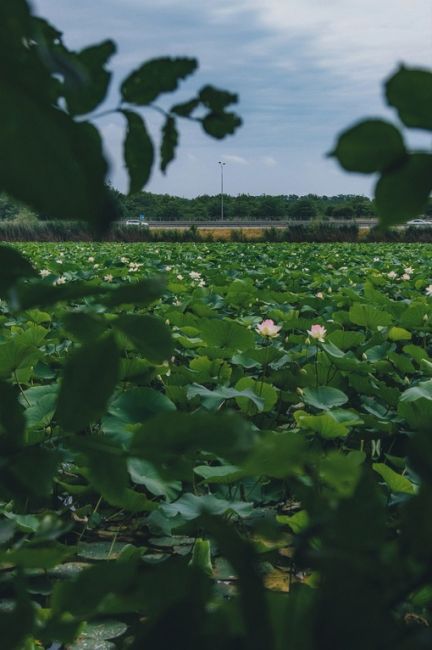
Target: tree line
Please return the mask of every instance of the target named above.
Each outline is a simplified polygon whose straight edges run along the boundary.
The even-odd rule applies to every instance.
[[[294,220],[312,220],[326,217],[331,218],[351,219],[358,217],[375,217],[376,213],[373,201],[367,197],[354,195],[320,196],[312,194],[300,196],[294,194],[273,196],[264,194],[257,196],[246,194],[240,194],[236,196],[224,195],[224,218],[230,220],[275,220],[288,218]],[[163,194],[156,194],[148,192],[142,192],[127,196],[116,193],[125,218],[137,217],[141,213],[148,220],[178,221],[182,220],[195,221],[217,220],[221,218],[221,202],[220,195],[202,195],[191,199]]]
[[[336,219],[347,220],[359,218],[374,218],[377,214],[374,200],[362,195],[344,194],[332,196],[311,194],[300,196],[294,194],[273,196],[264,194],[257,196],[246,194],[240,194],[236,196],[225,195],[224,200],[224,218],[230,220],[277,220],[281,219],[300,220],[319,220]],[[203,195],[193,198],[187,198],[143,191],[126,196],[110,185],[109,191],[123,219],[137,218],[142,214],[147,221],[213,221],[221,218],[221,205],[220,196]],[[27,222],[47,219],[47,215],[39,214],[3,193],[0,197],[0,220]],[[432,217],[432,201],[430,201],[425,214]]]

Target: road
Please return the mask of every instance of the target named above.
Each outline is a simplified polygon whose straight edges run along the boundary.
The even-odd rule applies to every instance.
[[[291,225],[307,225],[311,222],[303,221],[284,221],[280,220],[276,221],[257,220],[241,221],[203,221],[199,222],[187,221],[148,221],[150,229],[189,228],[194,225],[199,229],[229,229],[252,228],[285,228]],[[350,225],[355,223],[360,227],[374,227],[377,223],[377,219],[360,219],[355,221],[341,220],[329,220],[322,223],[326,225]]]

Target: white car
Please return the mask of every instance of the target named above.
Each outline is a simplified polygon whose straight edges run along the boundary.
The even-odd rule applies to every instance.
[[[432,224],[432,222],[428,220],[417,218],[419,219],[414,219],[407,222],[407,225],[410,226],[431,226]]]
[[[132,226],[145,227],[149,227],[149,223],[147,222],[136,219],[128,219],[130,220],[126,220],[126,226]]]

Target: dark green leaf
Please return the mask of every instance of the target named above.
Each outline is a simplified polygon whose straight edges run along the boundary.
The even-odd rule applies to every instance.
[[[257,443],[250,456],[241,467],[246,473],[252,476],[257,476],[261,475],[279,478],[285,478],[298,472],[307,460],[307,450],[305,437],[291,432],[268,432]]]
[[[51,495],[53,490],[53,477],[58,465],[60,458],[59,453],[40,447],[29,447],[23,449],[12,457],[8,459],[7,470],[2,469],[2,473],[1,480],[4,484],[3,494],[9,494],[9,498],[16,498],[11,495],[18,495],[22,496],[27,500],[30,494],[45,497]]]
[[[340,390],[329,386],[321,386],[314,388],[304,388],[303,397],[304,402],[313,406],[318,409],[325,410],[330,409],[336,406],[340,406],[344,404],[349,400],[346,394]]]
[[[66,581],[59,581],[54,590],[52,600],[53,614],[62,614],[65,610],[79,616],[84,616],[96,610],[100,602],[109,594],[118,590],[123,591],[129,586],[133,579],[137,567],[134,561],[128,562],[115,561],[111,562],[101,562],[87,570],[80,573],[75,579]]]
[[[69,440],[70,448],[82,454],[82,458],[87,466],[86,471],[90,483],[109,504],[133,512],[151,511],[157,507],[155,503],[149,501],[144,494],[133,491],[130,487],[129,475],[127,466],[126,457],[122,449],[103,438],[92,438],[76,437]]]
[[[217,139],[223,139],[226,135],[234,133],[237,128],[241,126],[242,121],[235,113],[229,112],[211,112],[202,120],[203,130],[209,135]]]
[[[47,42],[51,45],[61,42],[62,33],[59,30],[46,20],[40,17],[34,16],[32,20],[34,29],[38,35],[42,36],[45,42]]]
[[[256,380],[251,377],[244,377],[236,383],[235,387],[237,390],[247,394],[248,392],[254,394],[262,403],[261,407],[257,407],[258,411],[270,412],[277,402],[278,398],[278,392],[272,384],[265,382]],[[239,395],[236,400],[239,407],[242,411],[249,414],[253,413],[253,410],[249,410],[249,405],[246,399]],[[257,404],[257,400],[250,397],[256,406]]]
[[[156,496],[163,496],[170,501],[175,499],[178,495],[182,488],[182,483],[179,481],[167,481],[163,479],[150,462],[137,458],[130,458],[128,461],[128,469],[132,482],[138,485],[142,485],[152,494]]]
[[[49,425],[53,417],[55,412],[59,386],[56,384],[33,386],[24,391],[21,402],[25,409],[25,419],[28,430],[34,427],[45,427]]]
[[[28,277],[36,276],[36,273],[29,261],[16,250],[9,246],[0,245],[0,266],[1,270],[0,279],[0,297],[4,297],[7,296],[9,290],[15,283],[18,279]]]
[[[83,346],[71,354],[65,366],[57,407],[56,418],[64,430],[70,432],[80,431],[103,414],[109,399],[114,389],[118,379],[120,357],[118,348],[113,337],[109,336],[96,342]]]
[[[35,624],[35,615],[34,604],[30,598],[21,571],[19,571],[13,582],[13,589],[12,593],[14,598],[12,607],[6,612],[0,612],[0,633],[4,650],[12,650],[23,647],[23,644],[32,632]],[[1,9],[0,11],[0,20],[1,18]]]
[[[432,187],[432,155],[424,153],[410,155],[405,163],[395,170],[386,172],[378,181],[375,191],[375,197],[377,209],[382,222],[385,226],[403,222],[420,214],[425,210]]]
[[[132,194],[140,191],[147,183],[150,177],[154,159],[154,149],[152,141],[142,117],[133,111],[122,110],[123,115],[127,118],[127,130],[124,145],[124,159],[129,175],[129,193]]]
[[[213,484],[227,484],[235,482],[244,477],[244,472],[238,467],[234,465],[222,465],[218,466],[210,465],[201,465],[194,468],[194,473],[201,477],[204,483]]]
[[[65,546],[58,543],[54,543],[46,546],[36,547],[25,547],[14,550],[4,551],[0,551],[0,563],[9,563],[26,568],[48,569],[53,567],[60,563],[65,559],[75,553],[74,547],[70,546]]]
[[[387,326],[391,324],[393,320],[391,314],[380,309],[375,308],[368,304],[359,303],[355,303],[350,307],[349,316],[350,321],[358,325],[374,329],[380,326]]]
[[[216,88],[210,85],[207,85],[201,89],[199,93],[199,99],[203,105],[210,109],[212,112],[219,113],[223,112],[228,105],[238,102],[238,95],[222,90]]]
[[[99,338],[107,328],[107,323],[104,319],[89,313],[81,312],[67,312],[62,318],[65,329],[73,335],[77,339],[83,342],[90,341]]]
[[[82,282],[73,282],[62,285],[56,286],[42,282],[30,282],[32,283],[20,284],[11,294],[11,301],[13,309],[18,310],[24,310],[35,307],[45,307],[63,301],[70,301],[79,300],[84,297],[98,295],[101,291],[101,287]]]
[[[11,195],[53,218],[74,219],[78,217],[100,227],[108,223],[116,216],[114,207],[104,183],[107,170],[107,165],[102,152],[101,138],[96,128],[87,123],[76,124],[63,112],[53,108],[39,97],[29,94],[15,79],[13,83],[2,78],[0,85],[0,123],[4,125],[0,132],[0,149],[2,153],[0,161],[0,186]],[[28,178],[27,182],[22,182],[23,177]]]
[[[172,356],[174,349],[170,331],[163,321],[153,316],[140,316],[124,314],[118,317],[112,324],[128,337],[132,344],[151,361],[160,362],[167,360]]]
[[[156,59],[146,62],[136,70],[129,75],[123,82],[121,88],[123,99],[128,102],[140,105],[146,105],[152,102],[162,93],[171,92],[176,90],[180,81],[195,72],[198,66],[196,59],[188,58],[170,58],[166,57]]]
[[[200,324],[200,337],[209,345],[223,349],[244,351],[253,347],[255,338],[253,332],[240,324],[233,320],[205,319],[201,319]]]
[[[109,85],[111,74],[105,68],[106,63],[116,51],[116,44],[110,40],[106,40],[97,45],[90,46],[82,50],[73,56],[72,62],[77,68],[72,75],[65,75],[64,94],[70,114],[76,115],[88,113],[95,109],[105,98]]]
[[[18,400],[18,388],[4,381],[0,381],[0,442],[4,435],[8,437],[8,443],[14,446],[18,445],[22,442],[25,426],[24,410]]]
[[[131,448],[131,454],[149,460],[166,475],[166,470],[170,467],[169,478],[176,478],[185,476],[190,478],[194,459],[197,452],[205,451],[213,453],[224,458],[234,464],[243,460],[248,452],[252,449],[255,439],[255,435],[248,424],[241,418],[232,414],[174,413],[159,415],[143,424],[135,435]]]
[[[401,395],[398,407],[398,414],[405,419],[414,430],[429,431],[432,414],[432,379],[421,383],[408,389]]]
[[[401,66],[397,73],[392,76],[386,83],[386,97],[389,104],[397,109],[401,120],[406,126],[414,128],[432,129],[432,114],[431,110],[432,102],[432,74],[429,70],[409,68]]]
[[[152,278],[142,280],[138,282],[121,286],[113,290],[107,297],[102,299],[101,302],[109,307],[113,307],[124,304],[145,305],[149,304],[161,296],[165,288],[165,282],[159,278]]]
[[[162,130],[162,138],[160,156],[161,154],[161,160],[160,167],[162,172],[165,172],[170,162],[174,159],[179,137],[178,131],[176,125],[175,119],[170,116],[166,120]]]
[[[110,541],[106,542],[92,542],[88,543],[84,542],[79,543],[77,553],[80,558],[87,559],[93,561],[98,561],[115,560],[128,545],[124,542],[117,542]]]
[[[229,399],[240,398],[244,401],[240,403],[245,405],[246,412],[250,401],[256,406],[257,410],[261,412],[264,406],[264,397],[260,396],[251,389],[255,383],[253,379],[245,378],[240,381],[247,382],[247,388],[240,387],[232,388],[225,386],[217,386],[215,389],[211,390],[199,384],[191,384],[187,390],[187,395],[188,399],[192,399],[197,396],[202,397],[204,406],[210,410],[219,408],[222,403]]]
[[[321,460],[319,467],[319,474],[322,481],[337,494],[342,497],[346,497],[351,496],[357,485],[361,475],[362,467],[366,457],[364,452],[357,451],[353,451],[345,455],[334,450]]]
[[[200,105],[200,101],[197,99],[193,99],[186,102],[174,105],[171,109],[170,112],[183,117],[189,117],[196,108]]]
[[[127,629],[127,624],[118,621],[108,620],[104,620],[96,623],[87,624],[81,634],[82,638],[88,641],[92,640],[95,644],[104,640],[116,638],[124,634]],[[87,648],[91,647],[89,644]]]
[[[245,647],[251,650],[261,650],[266,649],[271,650],[275,647],[273,637],[274,632],[271,622],[268,604],[256,555],[251,545],[241,538],[235,529],[219,519],[202,516],[204,528],[215,538],[221,552],[228,560],[239,579],[240,604],[246,633]]]
[[[336,157],[343,168],[349,171],[364,173],[372,173],[386,170],[402,163],[405,159],[407,154],[403,140],[399,130],[390,123],[378,119],[364,121],[349,129],[340,135],[335,149],[331,155]]]
[[[185,521],[190,521],[199,517],[204,513],[211,515],[225,515],[230,513],[234,513],[241,517],[250,516],[252,509],[252,503],[240,502],[236,502],[218,498],[213,495],[196,496],[195,494],[186,493],[173,503],[161,506],[160,510],[168,517],[174,517],[179,514]]]
[[[107,414],[102,421],[102,427],[104,432],[116,437],[120,440],[127,441],[131,436],[128,429],[129,425],[141,423],[147,419],[161,412],[172,411],[176,410],[174,403],[163,394],[151,388],[143,387],[136,387],[119,394],[111,403],[108,409]]]

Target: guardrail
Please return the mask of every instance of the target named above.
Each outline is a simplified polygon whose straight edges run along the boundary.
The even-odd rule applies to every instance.
[[[303,220],[286,220],[245,220],[229,221],[231,220],[203,221],[147,221],[150,228],[189,228],[195,225],[198,229],[209,228],[260,228],[285,228],[292,225],[310,225],[314,222]],[[337,220],[331,220],[320,222],[325,225],[349,225],[356,224],[360,227],[372,227],[378,223],[376,219],[370,219],[346,220],[341,219]]]

